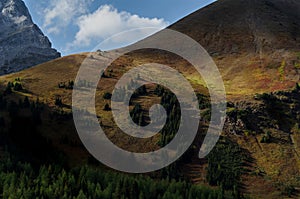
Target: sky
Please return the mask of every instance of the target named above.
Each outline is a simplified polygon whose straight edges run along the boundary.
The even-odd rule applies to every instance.
[[[41,29],[46,36],[50,39],[52,46],[64,55],[85,52],[89,52],[95,50],[95,48],[103,50],[108,50],[128,45],[148,36],[159,30],[164,28],[193,12],[215,1],[216,0],[38,0],[24,0],[32,16],[33,20]]]

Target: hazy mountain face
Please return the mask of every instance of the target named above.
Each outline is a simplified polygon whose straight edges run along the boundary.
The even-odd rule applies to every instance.
[[[36,24],[34,24],[29,13],[27,8],[22,0],[1,0],[0,3],[0,74],[4,74],[19,71],[26,68],[60,57],[60,53],[55,50],[51,48],[51,44],[47,37],[45,36]]]

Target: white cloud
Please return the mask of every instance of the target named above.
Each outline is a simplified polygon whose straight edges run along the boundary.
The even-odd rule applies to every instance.
[[[93,0],[54,0],[50,1],[50,6],[45,9],[44,10],[43,15],[44,13],[44,18],[43,27],[46,29],[47,33],[53,33],[58,34],[62,28],[64,28],[68,26],[73,20],[81,15],[86,13],[88,11],[88,7]]]
[[[75,41],[70,45],[75,46],[89,46],[93,41],[98,43],[100,39],[101,41],[121,32],[130,30],[135,29],[135,30],[130,32],[130,34],[122,34],[111,39],[115,43],[130,43],[149,35],[153,33],[153,29],[143,29],[143,27],[151,27],[156,28],[156,32],[159,29],[165,28],[168,24],[164,19],[160,18],[150,18],[142,17],[123,11],[120,12],[111,5],[103,5],[97,9],[94,13],[83,15],[79,17],[77,23],[79,30],[75,36]]]

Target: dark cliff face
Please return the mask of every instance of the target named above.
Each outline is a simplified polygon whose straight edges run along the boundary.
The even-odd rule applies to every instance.
[[[19,71],[38,64],[60,57],[60,53],[53,49],[49,40],[42,32],[37,25],[34,24],[29,13],[27,8],[22,0],[1,0],[0,3],[0,68],[0,74],[4,74]]]
[[[273,52],[277,50],[300,50],[300,0],[220,0],[194,13],[170,27],[184,33],[201,43],[210,53],[215,54],[239,53],[243,52],[252,53],[264,53]]]

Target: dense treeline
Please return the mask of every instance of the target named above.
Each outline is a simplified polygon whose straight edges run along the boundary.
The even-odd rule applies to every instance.
[[[11,122],[15,119],[19,117],[27,117],[31,119],[34,124],[34,125],[38,125],[42,123],[41,117],[41,113],[43,110],[44,106],[45,105],[38,100],[40,99],[36,99],[36,101],[30,102],[28,97],[26,95],[23,100],[19,98],[18,104],[16,101],[12,100],[7,100],[3,94],[0,94],[0,111],[8,113],[10,117],[5,119],[8,120],[3,122],[6,123],[9,121]]]
[[[170,91],[159,85],[158,84],[154,92],[154,93],[160,97],[161,97],[161,102],[159,103],[163,106],[166,111],[167,115],[167,119],[166,124],[162,130],[161,133],[162,134],[161,139],[159,144],[160,146],[164,146],[170,142],[174,137],[178,131],[181,119],[181,114],[180,105],[175,94]]]
[[[7,155],[0,164],[0,193],[2,198],[76,198],[80,199],[89,198],[114,199],[121,199],[123,198],[134,199],[219,199],[224,198],[220,189],[212,189],[201,186],[192,185],[184,181],[178,181],[166,179],[160,180],[154,180],[149,177],[140,175],[129,175],[97,169],[85,166],[69,170],[65,170],[59,166],[52,165],[42,166],[38,169],[34,169],[30,164],[26,163],[15,162],[9,155]]]
[[[49,162],[55,162],[63,164],[66,159],[63,155],[63,153],[58,151],[53,145],[51,140],[47,138],[40,132],[39,127],[43,125],[42,114],[45,108],[45,104],[38,99],[30,101],[27,96],[18,99],[10,97],[11,92],[6,92],[12,88],[12,83],[8,83],[4,92],[0,94],[0,148],[6,146],[7,150],[8,151],[16,156],[21,160],[26,160],[32,162],[33,164],[37,164]]]
[[[176,96],[172,92],[161,86],[157,85],[154,91],[154,94],[161,98],[160,103],[166,111],[167,117],[166,123],[162,130],[160,131],[161,137],[157,144],[162,147],[169,143],[177,133],[179,127],[181,116],[180,106]],[[147,121],[148,117],[140,104],[134,101],[139,97],[149,94],[145,86],[140,86],[134,93],[131,99],[131,103],[134,107],[130,112],[132,119],[137,125],[144,126],[148,124]],[[164,178],[177,179],[175,180],[183,179],[183,175],[180,166],[187,155],[186,155],[179,160],[165,168],[161,169],[160,173],[160,177]],[[126,91],[126,89],[122,88],[118,90],[119,94]],[[135,83],[134,81],[129,85],[134,85]]]
[[[208,161],[207,174],[206,178],[210,185],[216,186],[220,186],[222,190],[232,190],[232,198],[241,198],[241,194],[243,189],[241,178],[242,175],[248,173],[246,172],[250,171],[245,168],[250,168],[250,164],[252,160],[251,156],[237,144],[231,141],[227,138],[221,138],[218,143],[208,156]]]

